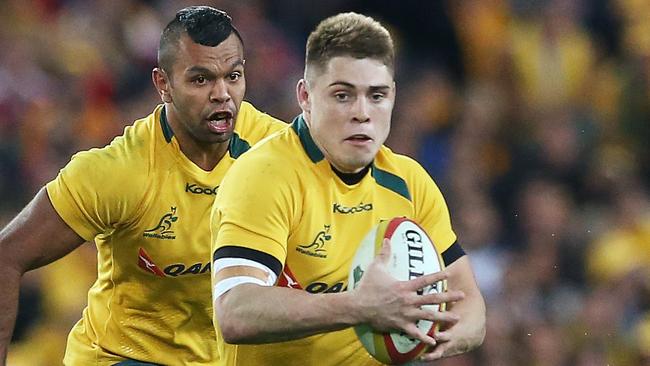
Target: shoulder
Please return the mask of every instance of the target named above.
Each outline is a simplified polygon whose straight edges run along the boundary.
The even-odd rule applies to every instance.
[[[238,219],[249,223],[263,221],[262,216],[267,218],[290,217],[300,201],[301,173],[305,171],[301,167],[300,160],[295,159],[296,154],[291,152],[291,147],[286,146],[286,142],[290,140],[290,131],[285,130],[271,136],[256,145],[236,160],[225,175],[220,185],[214,205],[220,212],[232,214],[246,212],[244,216],[235,215]]]
[[[425,181],[432,181],[431,177],[424,167],[416,160],[408,156],[400,154],[394,152],[386,146],[382,146],[375,160],[375,163],[378,168],[400,177],[410,185]]]
[[[159,111],[159,106],[152,114],[144,118],[137,120],[125,128],[123,133],[115,138],[107,145],[100,148],[94,148],[74,154],[64,170],[81,170],[86,174],[109,179],[113,177],[117,178],[127,174],[133,178],[144,175],[151,169],[156,149],[156,120],[155,116]]]
[[[296,179],[300,170],[303,169],[304,159],[300,156],[301,152],[298,147],[299,142],[294,132],[290,129],[284,129],[264,139],[254,146],[235,161],[225,177],[224,182],[231,180],[241,181],[252,180],[259,181],[264,180],[267,185],[277,185],[284,181]]]
[[[376,160],[377,166],[382,166],[394,173],[400,175],[427,173],[418,161],[408,156],[396,153],[386,146],[382,146],[377,156]]]
[[[241,139],[245,140],[251,144],[254,144],[266,137],[287,127],[288,124],[270,115],[259,110],[249,102],[243,101],[238,112],[235,127],[235,131]]]
[[[300,157],[295,153],[299,152],[297,138],[291,129],[284,129],[264,139],[254,146],[245,154],[237,160],[236,164],[240,165],[259,164],[271,165],[285,168],[294,167],[300,161]]]
[[[238,122],[241,116],[243,122],[255,122],[260,124],[276,126],[277,127],[286,127],[288,124],[283,121],[268,114],[258,109],[252,104],[246,101],[242,101],[239,112],[238,117]]]
[[[397,192],[411,201],[415,196],[420,196],[430,190],[437,191],[438,187],[428,173],[419,162],[412,158],[405,155],[395,153],[387,147],[383,146],[375,158],[373,174],[377,183]]]

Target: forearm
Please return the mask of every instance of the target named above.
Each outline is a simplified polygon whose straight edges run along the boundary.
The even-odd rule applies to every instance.
[[[226,342],[231,343],[262,343],[277,342],[297,339],[320,333],[339,330],[352,326],[361,322],[353,296],[348,292],[325,294],[311,294],[305,291],[278,287],[266,287],[248,284],[244,284],[234,288],[220,298],[215,305],[216,318]],[[255,299],[260,301],[249,301]]]
[[[478,288],[472,271],[470,266],[468,257],[464,256],[455,263],[457,267],[451,269],[452,273],[449,284],[450,289],[459,290],[465,292],[465,298],[453,304],[448,308],[460,317],[463,330],[461,333],[464,337],[459,341],[464,345],[457,351],[466,352],[475,348],[481,345],[485,335],[486,313],[486,309],[484,300]]]
[[[462,342],[466,345],[461,352],[466,352],[476,348],[482,344],[485,334],[486,312],[485,304],[481,295],[478,291],[463,290],[466,294],[466,298],[454,304],[449,308],[462,319],[463,326],[465,327],[465,338]]]
[[[21,275],[29,270],[37,268],[65,255],[84,242],[58,215],[51,204],[45,190],[41,189],[30,203],[0,233],[0,361],[5,359],[7,351],[7,347],[11,339],[16,318]]]
[[[7,354],[8,346],[11,340],[16,319],[18,302],[21,273],[12,267],[2,264],[0,267],[0,282],[2,285],[2,296],[0,296],[0,327],[0,365],[4,365]]]

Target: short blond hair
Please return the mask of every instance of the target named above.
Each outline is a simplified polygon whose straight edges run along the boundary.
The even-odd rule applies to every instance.
[[[393,72],[395,55],[393,41],[389,32],[384,26],[371,17],[352,12],[348,12],[329,17],[319,23],[315,30],[309,35],[306,46],[305,69],[306,76],[309,69],[322,70],[332,58],[342,56],[350,56],[358,59],[367,58],[379,60]]]

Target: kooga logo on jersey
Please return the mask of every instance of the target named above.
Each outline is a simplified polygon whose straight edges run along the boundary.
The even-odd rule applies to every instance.
[[[204,187],[197,186],[197,185],[193,183],[193,184],[186,183],[185,190],[185,192],[188,192],[194,194],[216,195],[219,186],[215,186],[214,188]]]
[[[337,203],[334,203],[332,207],[333,213],[346,214],[353,214],[362,212],[367,211],[372,211],[373,207],[373,204],[371,203],[364,204],[362,201],[359,205],[353,207],[349,207],[343,206]]]

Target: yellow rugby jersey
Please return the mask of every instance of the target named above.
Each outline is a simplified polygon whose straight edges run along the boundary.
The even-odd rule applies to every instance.
[[[243,258],[261,262],[276,272],[279,285],[316,293],[345,291],[349,268],[358,244],[371,228],[382,219],[405,216],[415,220],[426,230],[441,253],[457,248],[456,236],[451,227],[448,209],[440,191],[424,169],[414,160],[394,153],[386,147],[381,148],[367,174],[355,184],[348,185],[338,177],[311,138],[303,117],[297,117],[289,128],[253,148],[235,163],[223,182],[213,208],[211,228],[212,232],[213,261],[226,257]],[[351,327],[340,331],[321,334],[298,340],[262,345],[226,345],[218,333],[222,365],[373,365],[377,363],[363,348]]]
[[[70,332],[64,361],[65,365],[111,365],[126,358],[168,365],[214,365],[217,357],[210,291],[210,251],[209,214],[218,188],[225,173],[237,158],[253,144],[288,125],[257,110],[247,102],[243,102],[236,119],[235,131],[227,153],[212,171],[203,171],[182,153],[165,116],[164,107],[158,106],[149,117],[136,121],[106,147],[77,153],[46,188],[55,209],[67,224],[84,239],[95,242],[98,250],[98,278],[88,293],[88,305],[79,321]]]

